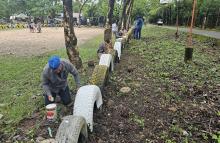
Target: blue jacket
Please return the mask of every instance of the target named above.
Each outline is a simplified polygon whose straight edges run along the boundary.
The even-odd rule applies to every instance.
[[[137,19],[136,28],[142,28],[142,27],[144,23],[142,18],[139,18]]]

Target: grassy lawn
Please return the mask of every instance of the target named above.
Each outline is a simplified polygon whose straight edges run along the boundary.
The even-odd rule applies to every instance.
[[[193,62],[189,64],[184,64],[184,56],[185,48],[187,44],[186,40],[187,38],[186,34],[182,33],[179,40],[175,40],[174,36],[174,31],[165,29],[158,29],[158,27],[150,26],[145,29],[144,32],[143,41],[139,42],[134,41],[133,46],[133,51],[140,53],[142,57],[146,60],[148,64],[146,65],[149,69],[150,72],[148,74],[152,77],[162,81],[162,83],[167,84],[172,76],[180,77],[186,83],[190,82],[191,84],[195,84],[198,86],[202,86],[205,82],[209,82],[209,85],[216,85],[220,83],[220,72],[219,74],[220,67],[218,63],[220,54],[220,51],[218,47],[211,47],[212,43],[216,43],[214,39],[196,35],[194,37],[194,45]]]
[[[173,108],[169,108],[166,114],[168,119],[174,120],[176,124],[168,123],[164,120],[162,115],[158,120],[162,120],[163,124],[168,124],[160,130],[162,131],[154,134],[158,137],[157,141],[174,143],[177,142],[204,142],[217,141],[220,137],[220,130],[218,125],[220,108],[219,110],[220,78],[220,47],[215,44],[217,40],[197,35],[193,37],[194,49],[192,62],[188,64],[184,63],[184,58],[185,48],[187,44],[187,33],[181,33],[180,37],[177,41],[174,35],[175,31],[161,28],[154,26],[147,26],[143,31],[143,37],[140,41],[132,40],[129,52],[140,56],[144,62],[139,66],[144,68],[145,74],[142,76],[149,78],[153,87],[152,94],[159,95],[157,101],[156,105],[162,109],[161,111],[154,111],[156,113],[167,110],[167,106]],[[187,131],[189,135],[185,138],[182,131]],[[148,121],[149,117],[149,114],[145,116]]]
[[[42,94],[42,90],[40,85],[41,83],[41,73],[43,68],[47,62],[48,58],[52,55],[58,55],[63,58],[67,58],[66,52],[65,48],[46,54],[40,56],[30,57],[1,56],[0,59],[0,103],[0,112],[3,116],[3,119],[0,120],[0,131],[9,132],[7,133],[13,132],[16,124],[21,120],[26,117],[30,116],[35,110],[44,108],[43,98]],[[97,60],[96,51],[103,37],[102,35],[101,35],[89,41],[80,46],[80,55],[83,62],[85,62],[92,59]],[[81,75],[81,83],[84,84],[88,81],[88,76]],[[71,76],[69,76],[70,80],[70,87],[73,91],[75,87]],[[86,68],[86,62],[84,66]]]

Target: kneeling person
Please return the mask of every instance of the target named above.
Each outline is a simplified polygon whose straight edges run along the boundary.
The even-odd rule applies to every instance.
[[[48,60],[48,64],[44,67],[44,69],[42,73],[42,84],[44,92],[45,104],[47,105],[55,102],[56,95],[59,95],[64,105],[67,105],[72,102],[71,101],[70,93],[67,80],[68,74],[68,73],[72,74],[76,83],[78,89],[80,86],[80,81],[78,72],[74,66],[67,60],[63,59],[61,59],[57,56],[53,56]]]

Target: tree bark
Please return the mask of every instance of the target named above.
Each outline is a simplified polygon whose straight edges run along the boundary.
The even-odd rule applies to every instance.
[[[219,22],[220,13],[220,9],[219,7],[218,14],[215,26],[217,27]]]
[[[79,53],[77,49],[77,38],[74,31],[73,24],[73,15],[72,4],[72,0],[63,0],[64,19],[64,30],[65,44],[67,52],[68,57],[71,63],[78,69],[81,67],[82,67],[82,61],[79,55]]]
[[[124,0],[123,3],[123,8],[122,13],[120,19],[118,27],[120,31],[122,27],[123,28],[125,26],[123,26],[126,22],[126,18],[127,20],[126,15],[126,9],[128,4],[130,0]]]
[[[122,24],[123,30],[126,29],[126,26],[127,22],[126,24],[128,17],[128,9],[129,11],[128,5],[130,4],[131,0],[127,0],[126,3],[125,10],[125,14],[123,16]]]
[[[207,19],[207,13],[208,9],[204,14],[204,16],[202,28],[204,31],[206,23]]]
[[[106,28],[104,32],[104,41],[108,43],[110,43],[112,40],[112,20],[114,8],[115,0],[109,0],[109,9],[107,17]]]
[[[125,28],[128,32],[130,25],[131,19],[131,15],[133,6],[134,0],[130,0],[127,10],[126,14],[127,16],[127,21],[125,26],[126,26]]]
[[[193,52],[192,41],[192,32],[194,21],[195,12],[196,6],[196,0],[194,0],[193,5],[192,16],[191,21],[191,25],[189,30],[188,45],[185,49],[185,56],[184,60],[185,62],[192,61]]]
[[[178,1],[176,0],[176,13],[177,11],[176,20],[176,27],[177,29],[176,28],[175,38],[178,39],[179,37],[179,14]]]
[[[88,0],[85,0],[81,6],[79,12],[79,26],[81,26],[81,20],[80,22],[81,17],[81,13],[84,6]]]
[[[107,28],[111,28],[112,26],[112,21],[114,8],[115,0],[109,0],[109,9],[107,19]]]

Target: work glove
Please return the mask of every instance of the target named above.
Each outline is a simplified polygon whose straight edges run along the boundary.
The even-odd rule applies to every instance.
[[[52,102],[54,101],[54,97],[52,95],[48,95],[48,100]]]

